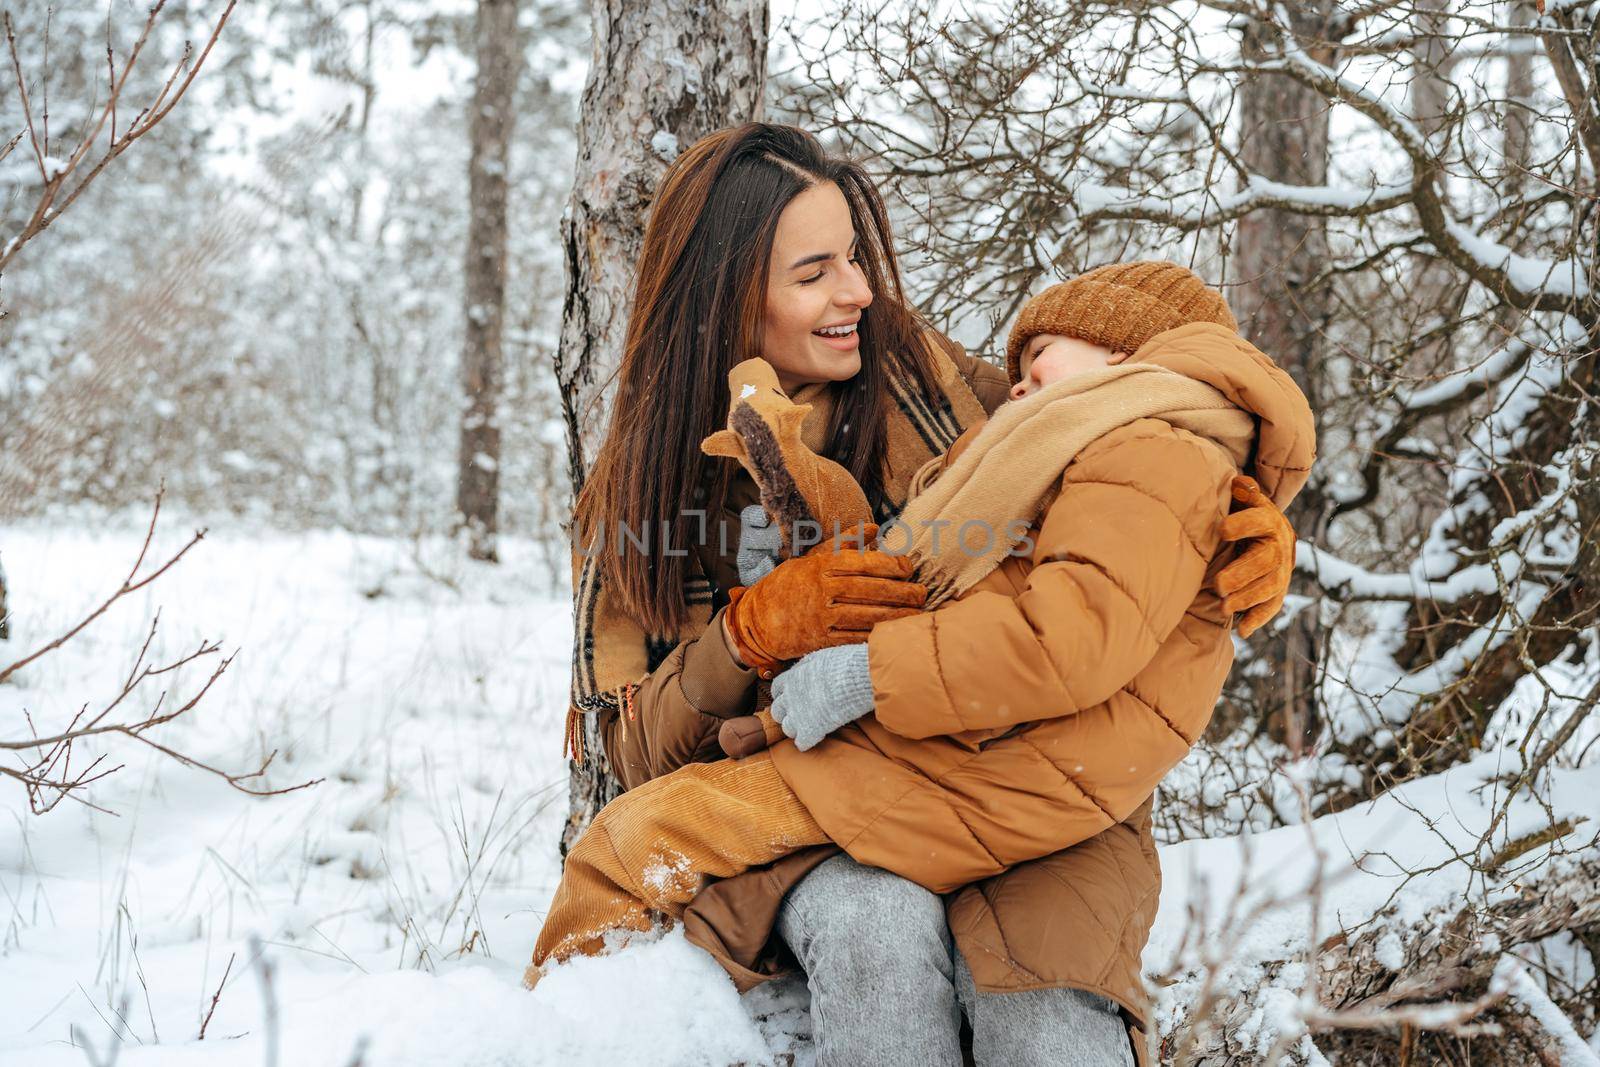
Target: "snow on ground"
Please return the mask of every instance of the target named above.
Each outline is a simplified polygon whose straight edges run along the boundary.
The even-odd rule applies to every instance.
[[[21,789],[0,778],[0,1064],[86,1064],[84,1041],[101,1051],[120,1039],[122,1065],[349,1064],[361,1049],[365,1066],[458,1065],[809,1063],[809,1028],[803,984],[780,982],[741,999],[711,961],[674,934],[608,958],[561,967],[529,994],[519,979],[558,873],[556,844],[566,811],[565,766],[560,753],[571,631],[567,594],[533,545],[508,543],[500,568],[453,564],[448,550],[332,533],[300,535],[215,531],[166,577],[117,606],[79,638],[0,687],[0,737],[14,736],[24,707],[42,727],[118,689],[158,607],[162,617],[152,659],[174,658],[210,637],[241,654],[201,705],[163,731],[162,741],[215,765],[242,770],[277,749],[270,786],[323,781],[287,796],[248,798],[213,778],[119,743],[105,746],[125,767],[93,791],[109,815],[69,802],[46,816],[29,816]],[[1303,827],[1163,848],[1166,888],[1146,967],[1179,979],[1163,991],[1163,1005],[1199,980],[1196,947],[1182,942],[1190,913],[1206,914],[1236,945],[1238,981],[1250,981],[1252,961],[1282,958],[1311,934],[1302,892],[1323,854],[1330,876],[1360,861],[1366,873],[1333,880],[1319,927],[1352,926],[1389,904],[1404,869],[1423,868],[1481,832],[1494,794],[1490,757],[1393,798]],[[124,578],[143,527],[0,529],[0,555],[10,579],[13,633],[0,662],[57,635]],[[1600,824],[1600,778],[1593,769],[1557,775],[1553,810]],[[1459,867],[1410,881],[1397,905],[1419,916],[1463,890]],[[1221,919],[1239,887],[1293,900],[1227,932]],[[1512,837],[1548,824],[1545,810],[1528,803],[1508,823]],[[167,680],[174,694],[189,694],[210,669],[198,664]],[[153,556],[176,549],[188,528],[165,520]],[[220,987],[204,1041],[197,1033]]]
[[[162,609],[152,660],[173,659],[208,637],[241,654],[200,706],[162,732],[163,742],[217,766],[243,770],[276,748],[271,787],[323,778],[314,788],[260,799],[123,743],[106,746],[125,767],[95,788],[93,799],[114,817],[68,801],[47,816],[29,816],[21,787],[0,778],[0,1064],[85,1064],[73,1027],[99,1051],[120,1034],[125,1065],[267,1063],[266,1001],[247,938],[256,934],[274,971],[279,1064],[344,1066],[364,1040],[367,1065],[759,1062],[795,1045],[794,989],[741,1002],[717,967],[678,937],[552,977],[529,995],[519,979],[558,873],[557,843],[567,803],[561,744],[571,633],[568,598],[532,545],[510,543],[501,568],[448,566],[403,544],[333,533],[297,535],[214,532],[161,580],[122,602],[75,641],[0,686],[0,736],[14,737],[25,707],[43,727],[84,701],[104,700],[119,689],[154,613]],[[13,632],[0,661],[56,636],[123,580],[144,532],[131,526],[112,529],[0,529],[0,556],[10,580]],[[152,556],[179,548],[190,529],[164,518]],[[169,681],[174,694],[190,694],[211,669],[194,666]],[[195,1039],[219,983],[223,990],[203,1043]]]

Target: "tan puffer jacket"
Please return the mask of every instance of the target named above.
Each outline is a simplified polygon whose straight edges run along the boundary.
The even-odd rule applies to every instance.
[[[1133,816],[1205,728],[1233,660],[1230,621],[1207,584],[1237,467],[1222,447],[1162,422],[1144,418],[1089,444],[1067,468],[1056,498],[1030,533],[1035,546],[1030,557],[1011,557],[975,587],[941,609],[877,626],[868,641],[876,711],[803,753],[787,742],[772,749],[778,769],[832,839],[862,863],[883,867],[943,893],[1091,838]],[[1230,330],[1196,323],[1156,336],[1129,359],[1174,370],[1212,385],[1259,419],[1258,446],[1248,469],[1281,509],[1305,481],[1314,445],[1312,417],[1304,397],[1282,370]]]
[[[1079,844],[959,889],[945,898],[950,931],[981,992],[1001,992],[1066,987],[1106,995],[1124,1007],[1131,1027],[1146,1026],[1147,1008],[1140,960],[1159,903],[1160,875],[1148,801],[1125,820]],[[637,694],[638,721],[630,731],[611,713],[600,723],[610,764],[629,788],[692,761],[720,757],[716,731],[725,718],[750,712],[756,673],[738,666],[722,639],[720,619],[715,616],[704,637],[671,649]],[[773,930],[785,894],[835,849],[830,845],[795,854],[772,865],[712,883],[690,904],[684,923],[688,939],[714,956],[743,991],[796,966]],[[1279,395],[1284,380],[1259,369],[1240,378],[1245,408],[1266,414],[1254,468],[1283,502],[1302,485],[1312,449],[1310,417],[1303,398]],[[940,336],[984,410],[992,412],[1004,400],[1008,386],[1003,370],[969,356]],[[1203,363],[1218,352],[1240,373],[1246,365],[1212,343],[1181,345],[1177,332],[1164,338],[1174,367]],[[727,545],[737,544],[739,507],[756,499],[754,485],[741,473],[737,495],[720,517]],[[720,587],[738,583],[732,548],[705,563]],[[1197,598],[1196,613],[1215,619],[1219,601],[1210,594]],[[1226,551],[1208,568],[1206,584],[1233,556]],[[914,471],[889,472],[902,487]],[[1198,367],[1190,373],[1202,380],[1215,381]],[[972,632],[972,642],[988,642],[983,632]],[[1142,1055],[1143,1039],[1136,1036],[1132,1047]]]

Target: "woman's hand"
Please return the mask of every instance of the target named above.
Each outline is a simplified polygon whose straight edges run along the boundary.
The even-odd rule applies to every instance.
[[[835,730],[872,710],[873,696],[867,647],[863,643],[822,649],[808,654],[772,682],[772,717],[802,751],[810,749]]]
[[[821,543],[803,555],[784,561],[752,586],[735,588],[724,616],[727,633],[740,660],[768,679],[786,662],[821,648],[864,642],[875,624],[917,613],[926,600],[926,587],[909,579],[913,569],[910,558],[858,547],[876,536],[876,527],[869,525],[862,531],[865,541],[857,543],[850,534]]]
[[[1232,483],[1232,500],[1247,506],[1225,517],[1221,537],[1228,541],[1246,540],[1250,542],[1243,552],[1216,575],[1213,587],[1222,599],[1223,610],[1229,613],[1244,613],[1237,630],[1241,638],[1247,638],[1276,615],[1283,605],[1293,570],[1295,555],[1295,532],[1284,515],[1262,491],[1253,478],[1237,474]]]

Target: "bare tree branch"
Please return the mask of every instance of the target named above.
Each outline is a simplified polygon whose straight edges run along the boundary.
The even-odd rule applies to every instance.
[[[43,140],[35,128],[10,14],[5,12],[3,19],[15,80],[22,97],[27,134],[38,165],[41,187],[37,203],[17,234],[0,251],[0,274],[28,241],[46,229],[69,208],[108,165],[164,119],[181,100],[216,44],[238,0],[230,0],[216,21],[198,57],[193,59],[192,47],[186,45],[184,53],[156,97],[136,115],[119,136],[115,132],[115,115],[119,100],[167,1],[156,0],[120,74],[116,73],[108,43],[108,62],[112,64],[113,78],[108,99],[99,108],[74,151],[56,167],[47,164],[47,132]],[[95,140],[109,121],[113,133],[104,152],[92,162],[86,162]]]

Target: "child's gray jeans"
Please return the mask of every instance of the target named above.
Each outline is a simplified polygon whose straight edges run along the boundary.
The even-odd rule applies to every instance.
[[[973,1054],[979,1067],[1040,1064],[1128,1067],[1133,1061],[1127,1030],[1115,1005],[1103,996],[1067,989],[995,994],[977,992],[965,962],[953,948],[941,898],[902,878],[840,855],[826,860],[790,891],[781,908],[777,930],[805,968],[810,993],[817,1067],[958,1067],[962,1062],[959,1037],[960,1011],[965,1011],[973,1032]]]

